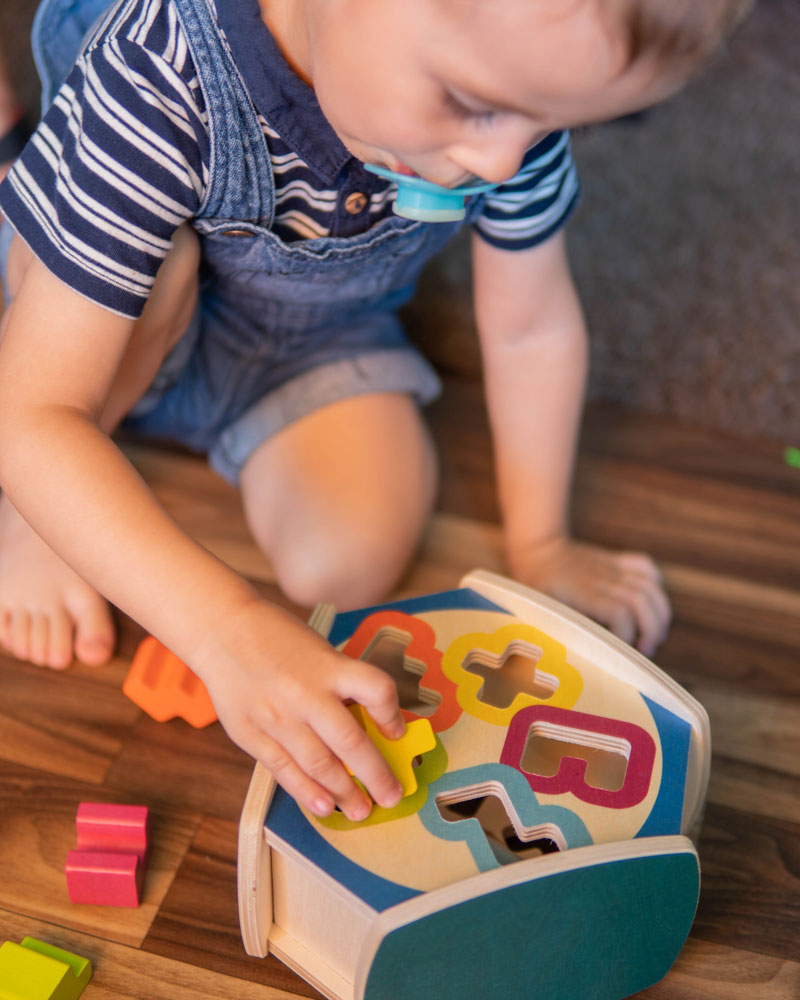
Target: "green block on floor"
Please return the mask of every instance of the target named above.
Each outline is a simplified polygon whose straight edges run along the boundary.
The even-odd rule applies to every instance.
[[[30,937],[25,937],[20,945],[6,940],[0,947],[0,1000],[77,1000],[91,978],[92,970],[90,960]]]

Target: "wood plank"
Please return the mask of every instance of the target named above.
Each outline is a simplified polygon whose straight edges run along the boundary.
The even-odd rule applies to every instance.
[[[670,592],[676,594],[676,607],[684,621],[698,623],[744,638],[750,638],[769,642],[778,637],[783,642],[800,648],[800,589],[773,586],[753,581],[698,569],[689,565],[666,564],[665,579]]]
[[[0,883],[0,907],[35,919],[55,921],[63,926],[129,945],[139,945],[147,933],[200,821],[200,816],[173,808],[153,808],[153,802],[146,797],[130,803],[152,807],[152,848],[145,881],[143,900],[138,908],[103,907],[73,904],[69,901],[64,873],[66,854],[76,846],[75,818],[80,801],[129,802],[119,794],[12,764],[5,764],[0,774],[0,854],[3,858],[3,877]]]
[[[201,825],[142,946],[145,951],[239,978],[289,991],[294,995],[316,998],[320,995],[275,957],[253,958],[245,954],[239,929],[236,886],[236,853],[238,824],[230,820],[209,817]]]
[[[741,635],[741,630],[747,631],[750,626],[745,620],[740,627],[733,624],[729,628],[700,620],[688,621],[683,617],[684,601],[680,592],[670,591],[676,611],[667,641],[657,650],[656,659],[661,667],[686,686],[712,681],[728,685],[744,696],[754,691],[777,696],[798,697],[797,646],[783,641],[779,632],[768,640]]]
[[[295,994],[271,987],[246,981],[126,946],[39,919],[29,919],[8,911],[0,910],[0,937],[18,941],[28,934],[90,959],[93,967],[92,979],[82,995],[82,1000],[211,1000],[294,1000]]]
[[[681,563],[722,574],[734,574],[771,585],[800,589],[800,496],[776,494],[728,482],[677,473],[659,468],[643,468],[624,462],[583,456],[578,464],[573,512],[576,535],[615,547],[648,551],[661,561]]]
[[[800,994],[800,964],[788,960],[762,955],[754,951],[736,948],[700,940],[691,935],[673,968],[660,983],[636,995],[630,1000],[795,1000]]]
[[[736,808],[746,807],[747,811],[753,815],[787,820],[800,824],[800,781],[795,777],[780,773],[748,761],[733,760],[718,754],[714,754],[708,793],[708,800],[718,805]]]
[[[106,780],[107,785],[132,802],[141,800],[157,802],[166,807],[189,810],[230,819],[238,815],[245,797],[252,768],[252,759],[232,743],[219,723],[198,731],[179,718],[160,724],[142,713],[122,750],[109,769]]]
[[[714,752],[729,759],[755,765],[800,780],[800,699],[784,699],[752,693],[746,697],[722,685],[694,685],[693,693],[708,711],[712,727]]]
[[[787,442],[778,439],[759,436],[746,437],[677,421],[667,416],[643,413],[619,405],[594,401],[587,407],[581,430],[581,453],[588,456],[611,458],[644,467],[654,467],[797,497],[800,486],[800,473],[785,463],[782,453]]]
[[[797,500],[800,495],[800,472],[784,463],[783,452],[785,441],[761,437],[748,438],[679,422],[667,416],[642,413],[619,405],[595,401],[586,406],[580,434],[579,468],[606,467],[613,476],[614,470],[627,469],[628,474],[651,469],[675,473],[679,480],[717,481],[724,489],[729,484],[767,493],[779,493]],[[499,521],[499,509],[493,482],[492,446],[481,381],[443,375],[443,396],[425,411],[440,455],[442,478],[439,505],[441,510],[483,520]],[[579,478],[577,488],[591,498],[597,477]]]
[[[745,802],[739,810],[710,803],[706,810],[699,847],[702,873],[700,904],[692,933],[696,938],[747,949],[778,958],[800,961],[800,824],[755,815],[747,811]]]
[[[94,670],[84,667],[62,671],[44,669],[0,655],[0,759],[14,763],[26,764],[56,774],[98,784],[102,782],[113,760],[121,750],[126,736],[138,716],[138,710],[121,692],[121,681],[127,667],[119,657],[106,667]]]

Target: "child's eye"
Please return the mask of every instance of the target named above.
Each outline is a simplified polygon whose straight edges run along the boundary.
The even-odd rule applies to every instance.
[[[484,109],[471,108],[465,104],[449,90],[443,89],[443,98],[446,109],[460,119],[469,121],[480,126],[490,125],[497,119],[499,112],[494,109]]]

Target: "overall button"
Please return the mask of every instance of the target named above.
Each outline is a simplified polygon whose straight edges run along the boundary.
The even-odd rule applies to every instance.
[[[232,229],[223,231],[222,235],[232,237],[247,237],[252,238],[256,235],[252,232],[247,230],[241,229]]]
[[[354,192],[347,196],[344,205],[346,211],[352,215],[357,215],[365,209],[368,203],[367,197],[364,193],[358,192]]]

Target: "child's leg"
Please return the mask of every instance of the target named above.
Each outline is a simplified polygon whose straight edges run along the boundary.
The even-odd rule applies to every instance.
[[[296,421],[262,444],[245,464],[240,478],[245,512],[253,535],[272,562],[279,585],[291,600],[307,608],[320,601],[332,602],[341,610],[381,601],[401,576],[416,548],[433,506],[437,479],[435,455],[431,440],[414,401],[403,393],[359,395],[328,406]]]
[[[90,665],[106,662],[114,647],[114,631],[107,603],[43,543],[4,497],[0,497],[0,644],[21,659],[58,668],[67,667],[74,656]],[[142,318],[136,324],[101,420],[104,429],[110,432],[147,389],[167,353],[187,327],[197,298],[198,243],[192,231],[185,227],[177,232],[172,250],[163,263]],[[30,250],[16,237],[8,258],[7,279],[12,298],[20,286],[31,259]]]

